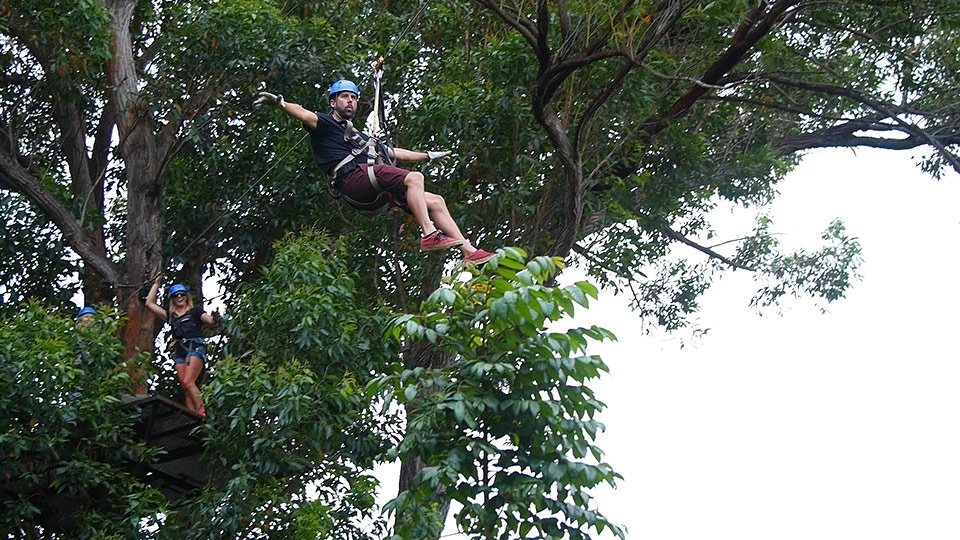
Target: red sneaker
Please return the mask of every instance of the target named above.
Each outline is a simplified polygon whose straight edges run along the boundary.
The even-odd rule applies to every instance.
[[[458,246],[466,241],[462,239],[457,239],[447,236],[438,229],[432,233],[421,239],[420,246],[421,250],[427,252],[441,250]]]
[[[496,257],[496,253],[491,253],[481,249],[477,249],[477,250],[464,258],[464,262],[471,263],[477,265],[481,265],[487,262]]]

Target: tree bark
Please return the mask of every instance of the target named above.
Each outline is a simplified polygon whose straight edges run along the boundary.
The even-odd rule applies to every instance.
[[[108,4],[112,11],[112,37],[113,57],[106,67],[107,80],[114,93],[115,110],[120,140],[118,152],[124,163],[127,185],[127,217],[125,235],[125,258],[122,264],[123,284],[118,284],[118,301],[127,314],[127,321],[122,331],[122,339],[127,357],[132,358],[140,351],[153,351],[157,328],[155,317],[146,309],[140,292],[162,266],[162,235],[163,150],[157,143],[149,111],[139,94],[139,78],[134,57],[130,29],[136,0],[111,0]]]
[[[437,349],[427,341],[417,341],[411,343],[409,347],[403,354],[404,367],[409,370],[418,367],[429,369],[441,369],[447,367],[454,359],[449,355]],[[418,454],[409,454],[402,459],[398,488],[401,493],[408,490],[412,481],[423,469],[426,464]],[[439,284],[442,266],[434,266],[424,279],[420,301],[424,300]],[[438,509],[438,516],[441,523],[445,522],[450,509],[450,502],[442,493],[438,493],[441,503]],[[416,409],[418,400],[414,400],[406,405],[405,414],[408,419],[417,414]],[[415,519],[414,517],[398,514],[396,518],[398,522]],[[432,388],[421,388],[418,397],[432,392]]]

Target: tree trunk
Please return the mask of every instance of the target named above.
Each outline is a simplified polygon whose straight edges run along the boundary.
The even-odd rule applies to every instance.
[[[551,256],[567,257],[578,238],[583,212],[584,175],[581,157],[574,143],[566,132],[560,120],[547,104],[534,101],[533,108],[534,116],[544,129],[553,144],[563,172],[563,178],[551,180],[539,206],[534,226],[530,230],[530,235],[527,239],[529,245],[534,246],[535,253]]]
[[[122,283],[117,284],[119,305],[126,312],[127,320],[121,333],[127,359],[131,359],[141,351],[153,352],[158,328],[155,317],[145,307],[141,292],[148,285],[162,266],[162,217],[161,206],[163,187],[162,179],[164,150],[159,147],[153,128],[149,109],[139,96],[138,78],[130,32],[130,25],[137,0],[111,0],[113,34],[112,41],[114,56],[105,68],[109,82],[114,89],[118,129],[120,138],[118,153],[125,165],[127,188],[127,216],[125,246],[125,259],[122,264]],[[131,373],[135,378],[135,390],[142,390],[142,373],[135,367]]]
[[[415,341],[403,354],[404,365],[406,369],[421,367],[428,369],[441,369],[447,367],[454,360],[450,355],[438,350],[427,341]],[[422,471],[426,464],[418,454],[411,454],[402,459],[399,477],[399,492],[401,493],[408,490],[413,479]],[[420,301],[422,302],[439,285],[441,274],[443,269],[441,263],[437,263],[428,268],[427,275],[424,279]],[[438,493],[441,502],[437,510],[439,522],[444,523],[449,512],[450,502],[442,493]],[[418,403],[416,399],[407,404],[405,412],[408,419],[415,414]],[[413,519],[413,518],[398,513],[396,519],[399,524]],[[421,388],[419,395],[424,395],[432,392],[433,388]]]

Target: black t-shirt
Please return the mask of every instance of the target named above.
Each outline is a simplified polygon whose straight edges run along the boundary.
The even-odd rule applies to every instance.
[[[202,324],[201,316],[204,312],[202,306],[195,306],[181,316],[176,316],[171,312],[168,317],[171,327],[172,335],[174,339],[190,339],[203,337],[201,328]]]
[[[352,141],[344,140],[345,127],[334,119],[329,113],[317,113],[317,129],[306,128],[309,134],[314,160],[324,173],[330,176],[337,165],[357,147]],[[365,153],[360,153],[353,162],[344,165],[340,170],[338,175],[342,177],[354,169],[358,163],[366,163],[367,158]],[[369,136],[361,132],[360,136],[365,141],[369,140]]]

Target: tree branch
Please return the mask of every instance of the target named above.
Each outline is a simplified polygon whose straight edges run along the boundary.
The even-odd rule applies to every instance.
[[[493,12],[509,26],[515,29],[530,45],[533,50],[538,52],[539,56],[540,45],[537,39],[537,28],[531,21],[517,12],[510,13],[505,10],[497,3],[490,0],[473,0],[479,5]]]
[[[601,50],[609,41],[612,31],[612,25],[623,20],[635,1],[630,1],[625,3],[611,21],[611,27],[601,32],[595,39],[576,54],[559,56],[557,62],[543,69],[542,74],[539,78],[538,85],[541,90],[539,100],[544,103],[548,103],[566,80],[579,68],[607,59],[624,55],[622,51],[616,50]],[[609,95],[600,102],[601,105],[622,84],[622,80],[614,86],[610,84],[605,86],[611,90]],[[659,41],[659,37],[649,37],[643,42],[651,44]],[[568,50],[572,44],[569,40],[561,45],[561,50]],[[676,0],[667,0],[671,2]]]
[[[85,231],[67,208],[46,189],[43,184],[26,170],[11,156],[5,152],[0,152],[0,176],[4,185],[25,196],[39,206],[41,210],[58,228],[67,242],[81,258],[96,269],[107,281],[116,286],[120,285],[120,271],[114,262],[101,255],[96,245],[89,240]]]
[[[746,17],[735,32],[727,49],[707,69],[687,91],[686,93],[676,100],[670,110],[662,116],[649,119],[644,123],[644,129],[651,137],[665,129],[670,121],[685,115],[699,99],[705,95],[711,85],[717,85],[723,76],[735,68],[756,45],[763,38],[778,24],[783,20],[790,8],[801,3],[801,0],[780,0],[769,5],[768,11],[764,14],[763,9],[768,6],[765,2],[760,2]]]
[[[652,116],[637,125],[649,141],[669,125],[670,121],[687,114],[694,104],[705,96],[709,90],[719,86],[727,86],[753,78],[748,73],[730,77],[732,71],[763,37],[767,35],[775,25],[783,21],[789,9],[795,5],[799,4],[801,0],[782,0],[771,4],[761,2],[749,12],[734,33],[728,46],[700,77],[691,78],[691,85],[685,93],[675,101],[670,110],[662,116]],[[617,176],[631,175],[636,171],[636,165],[621,166]],[[642,63],[643,58],[637,58],[637,62]],[[771,8],[766,12],[762,11],[767,7]]]
[[[646,71],[659,78],[664,80],[689,82],[697,86],[701,86],[708,89],[721,90],[725,89],[729,86],[725,84],[709,84],[693,77],[673,76],[657,71],[645,63],[641,63],[640,66]]]
[[[681,234],[668,227],[664,227],[662,230],[667,237],[673,240],[678,241],[695,249],[707,255],[712,258],[717,259],[735,269],[741,269],[751,271],[757,270],[751,267],[745,266],[722,255],[710,248],[701,245],[693,241]]]
[[[95,129],[94,136],[93,145],[90,157],[90,176],[100,181],[105,178],[107,169],[109,162],[109,152],[111,147],[113,134],[117,119],[117,111],[116,104],[111,94],[102,110],[101,116]]]
[[[609,272],[621,278],[626,279],[630,276],[624,276],[612,269],[601,260],[593,256],[593,254],[586,248],[578,244],[574,244],[571,248],[573,252],[578,254],[585,258],[586,260],[607,272]]]
[[[844,97],[866,106],[876,111],[878,117],[892,121],[904,132],[909,135],[903,139],[888,139],[876,137],[863,137],[853,135],[854,131],[871,128],[860,123],[848,123],[782,141],[775,149],[784,154],[811,147],[840,146],[866,145],[879,148],[900,149],[912,148],[926,144],[933,146],[956,171],[960,172],[960,159],[946,147],[960,142],[960,127],[955,125],[943,126],[945,132],[935,134],[903,118],[905,116],[926,116],[921,111],[915,110],[908,105],[897,105],[869,96],[851,88],[792,79],[774,74],[764,74],[765,78],[783,85],[813,92]],[[883,124],[886,129],[895,129],[892,124]],[[823,141],[816,143],[814,136],[822,137]]]
[[[644,39],[638,47],[633,51],[630,63],[621,67],[611,81],[605,85],[603,89],[588,105],[582,115],[578,120],[574,139],[578,145],[584,132],[601,108],[623,84],[629,74],[636,66],[641,64],[655,45],[660,42],[670,29],[674,27],[679,19],[690,5],[688,1],[668,0],[667,5],[663,10],[664,14],[657,18],[653,32],[645,35]]]

